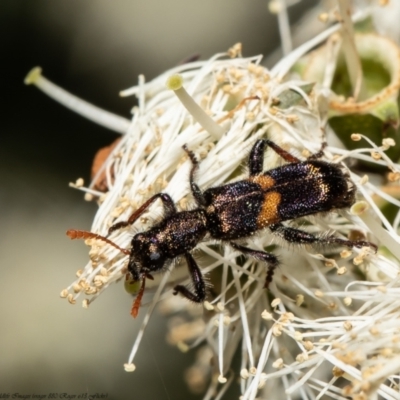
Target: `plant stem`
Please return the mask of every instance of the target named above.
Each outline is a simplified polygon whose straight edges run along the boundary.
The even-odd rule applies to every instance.
[[[363,80],[361,62],[355,45],[353,24],[352,23],[350,6],[348,0],[337,0],[340,13],[341,14],[342,22],[343,49],[345,57],[349,76],[352,87],[354,99],[365,98],[365,89],[363,84]]]

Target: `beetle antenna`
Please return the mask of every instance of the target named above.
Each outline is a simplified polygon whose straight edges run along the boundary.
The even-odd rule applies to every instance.
[[[136,318],[139,312],[139,310],[142,298],[144,293],[145,285],[145,277],[143,277],[142,284],[138,294],[134,302],[131,311],[131,315],[134,317],[132,318]]]
[[[122,248],[115,243],[103,236],[92,232],[81,230],[79,230],[69,229],[66,233],[69,238],[73,240],[76,239],[92,239],[101,240],[109,244],[119,250],[126,255],[130,255],[130,251]]]

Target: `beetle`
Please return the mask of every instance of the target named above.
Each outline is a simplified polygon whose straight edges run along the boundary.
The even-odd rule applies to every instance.
[[[117,222],[109,228],[107,236],[117,230],[133,224],[157,199],[162,201],[164,209],[163,219],[146,231],[140,232],[133,236],[130,249],[123,249],[105,237],[86,231],[68,230],[67,235],[71,238],[94,238],[103,240],[116,247],[129,256],[126,280],[141,285],[134,303],[131,314],[137,316],[145,285],[145,279],[153,279],[152,274],[164,270],[178,257],[185,257],[190,276],[193,283],[193,291],[181,284],[174,287],[174,294],[179,294],[196,303],[204,302],[206,298],[206,286],[202,273],[191,252],[206,236],[221,242],[244,254],[266,263],[267,269],[264,287],[267,288],[272,281],[274,272],[279,263],[278,258],[270,252],[255,250],[239,244],[236,240],[247,238],[266,228],[289,243],[308,244],[338,245],[361,248],[367,245],[377,251],[376,245],[367,241],[342,239],[331,234],[317,236],[302,230],[287,226],[282,223],[301,217],[346,208],[354,204],[356,188],[341,166],[318,159],[323,150],[302,161],[268,139],[259,139],[254,145],[250,153],[248,162],[249,174],[247,179],[207,189],[203,192],[193,179],[199,164],[193,152],[183,146],[192,163],[189,178],[190,188],[198,208],[188,211],[178,211],[171,197],[165,193],[157,193],[150,198],[125,221]],[[288,163],[270,170],[263,171],[264,152],[266,145]]]

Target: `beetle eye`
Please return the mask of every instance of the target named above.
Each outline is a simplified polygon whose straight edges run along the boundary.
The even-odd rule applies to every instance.
[[[155,261],[159,260],[161,258],[161,254],[159,250],[159,248],[156,244],[152,243],[149,247],[149,256],[150,260]]]
[[[160,259],[161,256],[160,253],[156,252],[151,252],[150,254],[150,258],[152,261],[156,261],[156,260]]]

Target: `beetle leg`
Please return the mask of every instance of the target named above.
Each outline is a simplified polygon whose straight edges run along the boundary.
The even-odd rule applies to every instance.
[[[179,293],[188,299],[194,302],[199,303],[204,302],[206,295],[206,286],[200,269],[195,261],[193,257],[190,253],[186,253],[185,256],[188,265],[189,273],[193,283],[193,287],[194,291],[190,291],[186,286],[180,285],[175,286],[173,294],[175,295]]]
[[[198,204],[198,205],[202,206],[206,206],[206,202],[204,198],[203,194],[199,187],[194,181],[194,175],[196,172],[198,168],[199,164],[199,162],[192,151],[188,149],[187,145],[184,145],[183,148],[184,150],[188,155],[192,163],[192,167],[190,172],[189,181],[191,190],[194,198]]]
[[[288,242],[290,243],[303,244],[316,244],[327,245],[336,244],[349,247],[355,247],[360,248],[365,247],[369,247],[373,248],[376,253],[377,249],[377,246],[371,242],[360,240],[348,240],[339,238],[333,235],[329,235],[324,237],[319,237],[304,231],[297,229],[285,226],[281,224],[274,224],[269,226],[270,230],[278,235]]]
[[[279,264],[278,258],[274,255],[270,253],[262,251],[255,250],[239,245],[231,241],[230,244],[234,249],[239,251],[244,254],[251,256],[257,260],[262,261],[268,264],[268,268],[264,286],[264,288],[268,289],[270,283],[272,282],[274,273],[276,268]]]
[[[107,237],[114,231],[133,224],[145,211],[148,207],[158,199],[162,200],[166,213],[166,217],[173,215],[177,212],[175,205],[173,201],[169,195],[164,193],[157,193],[149,199],[138,209],[131,215],[129,219],[125,221],[121,221],[114,224],[109,228]]]
[[[327,146],[327,142],[325,140],[323,143],[322,141],[321,147],[319,151],[310,155],[307,159],[308,160],[315,160],[323,157],[324,155],[324,150]]]
[[[301,161],[297,158],[271,141],[267,139],[259,139],[254,145],[250,153],[249,160],[249,164],[250,176],[258,175],[263,173],[263,166],[265,146],[267,145],[280,156],[286,161],[292,163],[297,163]]]

